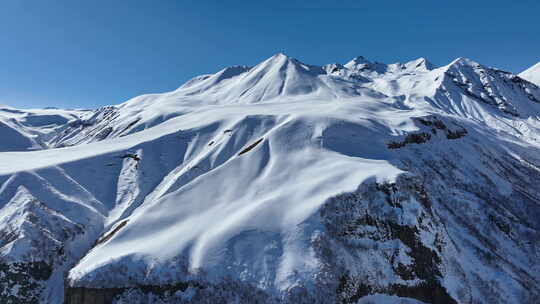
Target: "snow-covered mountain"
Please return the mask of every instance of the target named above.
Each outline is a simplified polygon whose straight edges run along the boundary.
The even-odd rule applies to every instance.
[[[253,67],[237,66],[194,78],[172,92],[139,96],[119,105],[87,111],[1,109],[0,178],[0,301],[11,303],[534,303],[540,295],[540,189],[540,88],[521,77],[462,58],[437,68],[423,58],[406,63],[384,64],[358,57],[345,64],[308,65],[280,53]]]

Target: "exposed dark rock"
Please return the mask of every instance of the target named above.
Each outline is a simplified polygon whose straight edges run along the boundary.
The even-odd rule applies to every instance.
[[[463,137],[468,133],[466,129],[462,129],[454,131],[448,129],[446,135],[448,139],[457,139]]]
[[[412,298],[429,303],[457,303],[440,283],[442,275],[441,269],[443,262],[439,255],[445,245],[443,241],[436,235],[436,241],[432,244],[437,250],[431,248],[420,239],[421,229],[426,233],[432,233],[440,228],[438,222],[431,209],[432,204],[424,188],[414,178],[400,177],[396,183],[374,183],[363,185],[354,193],[341,195],[329,201],[320,211],[328,232],[353,253],[357,250],[359,255],[364,249],[354,247],[355,240],[371,240],[376,242],[373,248],[377,248],[377,243],[381,244],[395,239],[410,249],[404,252],[412,259],[410,263],[400,262],[399,258],[400,252],[399,248],[387,257],[387,262],[402,280],[419,282],[405,285],[391,280],[388,283],[374,282],[370,278],[358,273],[354,275],[354,269],[348,270],[346,265],[342,266],[345,272],[341,274],[336,292],[340,303],[354,303],[364,296],[375,293],[380,293]],[[411,199],[419,201],[424,211],[417,214],[417,225],[409,225],[397,222],[393,212],[404,213],[404,206],[411,203]],[[377,205],[380,200],[392,207],[385,212]],[[385,252],[379,252],[380,256],[385,256]]]
[[[112,303],[116,296],[122,293],[126,289],[122,288],[91,288],[73,287],[65,286],[64,303],[67,304],[108,304]]]
[[[110,239],[121,229],[127,224],[129,220],[125,220],[121,222],[113,229],[113,230],[99,238],[96,242],[95,246],[104,243]]]
[[[254,148],[261,142],[262,142],[263,138],[261,138],[256,141],[248,146],[244,149],[238,153],[238,157],[239,156],[248,152]]]
[[[140,161],[140,157],[137,154],[133,153],[127,153],[123,155],[122,158],[130,158],[135,160],[136,161]]]
[[[206,282],[191,281],[172,284],[156,285],[141,285],[129,287],[115,288],[90,288],[65,286],[64,304],[108,304],[116,302],[121,303],[146,303],[150,304],[158,301],[162,303],[226,303],[235,298],[237,303],[280,303],[278,299],[273,298],[259,288],[231,279],[225,278],[218,284],[213,284]],[[311,300],[304,303],[316,303]],[[299,301],[297,303],[303,303]]]
[[[387,144],[388,148],[390,149],[394,149],[401,148],[407,145],[408,144],[413,144],[411,143],[419,144],[424,143],[430,140],[431,138],[431,134],[424,132],[419,132],[417,133],[411,133],[407,135],[406,136],[402,141],[393,141]]]
[[[35,304],[39,303],[39,298],[44,286],[44,282],[52,275],[52,267],[44,261],[32,262],[25,262],[10,263],[0,261],[0,303],[25,304]]]
[[[109,126],[100,130],[95,137],[98,140],[103,140],[109,136],[113,130],[113,128]]]

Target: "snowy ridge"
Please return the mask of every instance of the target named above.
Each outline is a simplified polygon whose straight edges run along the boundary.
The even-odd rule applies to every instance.
[[[215,74],[196,77],[172,92],[139,96],[120,104],[89,111],[57,111],[49,123],[29,124],[25,110],[10,109],[0,119],[9,123],[9,140],[0,154],[0,234],[11,236],[0,245],[0,279],[15,287],[19,266],[42,260],[38,272],[25,273],[30,283],[14,295],[20,299],[34,297],[36,303],[128,303],[146,301],[161,303],[247,302],[278,303],[324,302],[365,303],[378,300],[399,303],[528,303],[540,295],[539,245],[540,193],[535,185],[540,181],[540,115],[540,88],[515,75],[460,58],[438,69],[423,58],[406,63],[384,64],[357,57],[348,63],[312,67],[280,53],[253,67],[237,66],[224,69]],[[12,294],[6,289],[0,289],[0,299]],[[55,248],[37,253],[36,248]],[[68,272],[64,291],[63,272]]]
[[[20,110],[7,106],[0,105],[0,134],[6,138],[10,138],[10,140],[5,140],[0,143],[0,151],[13,151],[42,149],[49,146],[52,139],[61,129],[65,128],[67,123],[75,120],[84,115],[88,111],[75,110],[45,109]]]
[[[265,102],[280,102],[291,98],[338,99],[359,98],[365,95],[369,98],[390,99],[404,107],[420,108],[428,102],[430,106],[462,116],[488,120],[492,118],[491,112],[497,109],[511,115],[538,115],[537,107],[531,106],[531,102],[540,100],[538,88],[509,73],[485,67],[467,59],[458,59],[447,66],[437,69],[423,57],[406,63],[385,64],[369,61],[360,56],[343,65],[335,64],[320,67],[308,65],[282,54],[278,54],[253,67],[239,66],[226,68],[213,75],[205,75],[194,78],[173,92],[138,96],[116,107],[101,108],[90,117],[71,123],[69,128],[56,136],[53,141],[56,146],[70,145],[122,136],[139,131],[190,111],[194,107],[214,105],[247,104]]]
[[[238,103],[252,103],[276,98],[282,96],[301,95],[313,93],[325,87],[324,82],[317,77],[325,74],[322,68],[314,66],[306,65],[283,54],[278,54],[251,68],[239,67],[227,68],[208,78],[195,84],[191,84],[187,87],[183,86],[175,93],[185,95],[195,95],[199,94],[208,95],[214,95],[216,99],[220,99],[231,102],[233,100]]]

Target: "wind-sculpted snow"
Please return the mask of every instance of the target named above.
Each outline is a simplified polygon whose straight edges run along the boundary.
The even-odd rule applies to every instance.
[[[237,66],[224,69],[215,74],[196,77],[172,92],[139,96],[119,105],[28,119],[28,111],[9,108],[2,120],[19,136],[11,135],[0,154],[0,235],[0,281],[10,288],[0,289],[0,300],[40,303],[136,303],[532,303],[540,294],[539,244],[540,190],[539,128],[540,88],[520,77],[461,58],[439,69],[423,58],[406,63],[384,64],[358,57],[347,63],[318,67],[278,54],[253,67]]]

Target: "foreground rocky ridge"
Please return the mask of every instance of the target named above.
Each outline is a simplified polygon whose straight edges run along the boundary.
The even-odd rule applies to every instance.
[[[533,303],[539,295],[540,194],[536,186],[540,180],[539,144],[540,88],[517,76],[461,58],[438,69],[424,59],[387,65],[359,57],[344,65],[311,66],[279,54],[254,67],[230,67],[215,74],[197,77],[171,93],[140,96],[123,104],[91,111],[32,112],[32,120],[22,110],[6,109],[6,125],[32,141],[6,145],[0,154],[0,282],[0,300],[8,303],[362,303],[372,301],[396,303]]]

